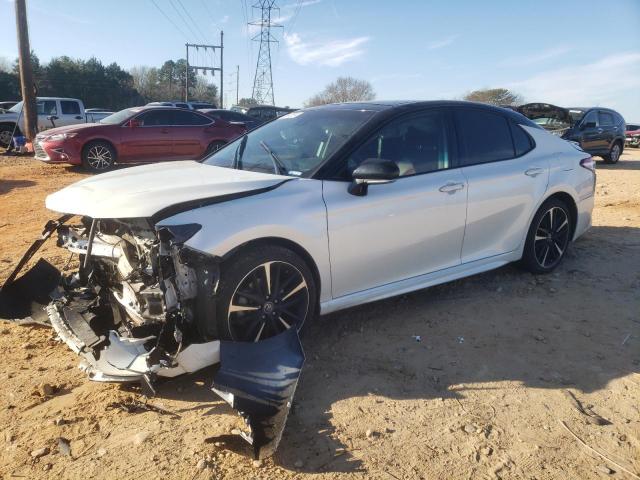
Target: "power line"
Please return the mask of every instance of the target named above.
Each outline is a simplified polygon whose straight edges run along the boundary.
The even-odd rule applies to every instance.
[[[151,0],[152,3],[156,8],[178,31],[185,39],[188,39],[188,36],[184,34],[184,33],[172,19],[158,6],[155,0]]]
[[[192,34],[194,38],[198,38],[197,34],[186,20],[179,10],[178,9],[173,2],[173,0],[169,0],[169,2],[172,7],[183,23],[191,33]]]
[[[303,0],[298,0],[296,5],[294,14],[292,19],[287,29],[290,34],[292,31],[301,9]]]
[[[183,4],[181,0],[176,0],[185,13],[191,21],[201,35],[203,40],[206,40],[206,36],[203,32],[190,14],[186,9]]]
[[[217,23],[217,22],[212,13],[207,5],[206,0],[201,0],[204,7],[211,20],[213,24]]]

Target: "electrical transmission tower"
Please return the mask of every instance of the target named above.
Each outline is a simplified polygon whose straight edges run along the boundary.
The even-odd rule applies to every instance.
[[[279,9],[275,4],[275,0],[258,0],[252,7],[260,10],[260,20],[249,22],[250,26],[260,27],[260,32],[251,39],[260,42],[252,93],[252,98],[256,100],[259,104],[268,104],[275,105],[274,98],[271,58],[271,51],[270,44],[278,42],[271,32],[271,28],[278,28],[283,26],[272,22],[272,11],[279,11]]]

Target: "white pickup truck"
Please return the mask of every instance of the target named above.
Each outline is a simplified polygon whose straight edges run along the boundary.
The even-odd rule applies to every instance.
[[[86,112],[82,101],[77,99],[53,97],[38,97],[36,102],[38,118],[37,127],[38,132],[46,129],[63,126],[82,123],[96,123],[113,112]],[[0,114],[0,146],[8,146],[15,131],[15,136],[20,135],[24,128],[24,117],[22,110],[23,103],[19,101],[16,105]]]

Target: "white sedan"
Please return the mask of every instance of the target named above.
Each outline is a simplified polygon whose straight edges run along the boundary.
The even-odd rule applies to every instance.
[[[272,453],[279,440],[301,366],[304,359],[297,335],[304,322],[323,314],[465,277],[516,261],[533,273],[548,273],[558,266],[572,241],[589,229],[594,201],[595,172],[593,159],[573,144],[552,135],[516,112],[467,102],[392,102],[327,105],[291,113],[246,134],[201,162],[170,162],[119,170],[85,179],[48,196],[46,206],[65,215],[46,227],[45,238],[57,229],[59,245],[79,256],[80,270],[64,277],[45,261],[16,280],[19,267],[2,289],[0,316],[11,318],[44,313],[32,308],[33,302],[46,306],[46,315],[62,339],[84,358],[84,367],[92,379],[107,381],[140,381],[151,390],[155,376],[173,376],[221,362],[212,388],[246,415],[258,458]]]

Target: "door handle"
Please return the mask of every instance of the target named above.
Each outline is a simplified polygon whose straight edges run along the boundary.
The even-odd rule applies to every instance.
[[[75,116],[74,118],[78,120],[82,120],[84,118],[81,116]]]
[[[602,133],[603,131],[603,129],[602,128],[598,128],[597,131],[598,133]]]
[[[535,177],[544,173],[544,169],[535,167],[536,168],[531,168],[525,171],[525,175],[532,177]]]
[[[462,183],[453,183],[451,182],[444,185],[439,188],[439,191],[445,193],[455,193],[455,192],[464,188],[464,184]]]

